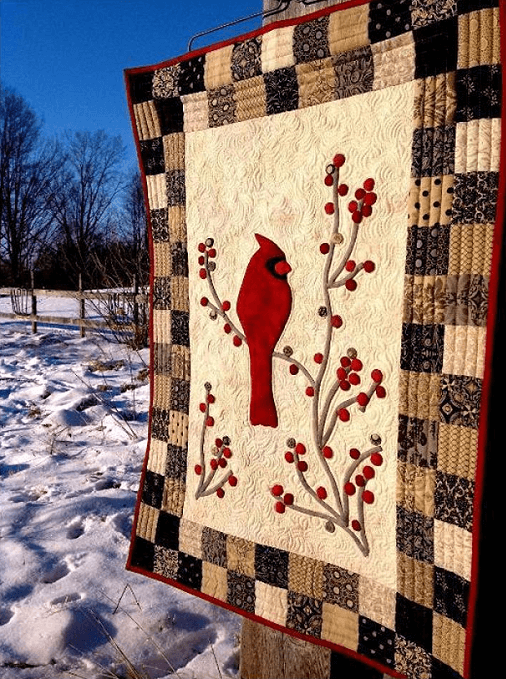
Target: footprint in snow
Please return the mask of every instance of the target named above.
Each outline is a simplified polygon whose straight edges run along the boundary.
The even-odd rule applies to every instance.
[[[80,520],[75,522],[67,527],[66,535],[67,539],[76,539],[83,535],[84,531],[84,526]]]
[[[76,592],[75,592],[64,595],[55,598],[50,601],[50,605],[55,606],[59,605],[63,605],[81,600],[82,595]]]
[[[10,620],[13,617],[14,613],[10,608],[1,606],[3,607],[0,607],[0,626],[6,625]]]
[[[45,584],[52,584],[60,580],[70,573],[70,571],[65,563],[58,563],[51,569],[41,576],[41,582]]]

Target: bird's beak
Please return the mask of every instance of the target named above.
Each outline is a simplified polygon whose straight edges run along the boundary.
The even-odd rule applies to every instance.
[[[286,260],[282,260],[277,263],[274,267],[275,270],[278,275],[283,276],[281,275],[286,275],[293,270]]]

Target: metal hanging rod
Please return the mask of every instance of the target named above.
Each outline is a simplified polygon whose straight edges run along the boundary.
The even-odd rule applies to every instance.
[[[279,0],[278,6],[266,11],[261,11],[242,18],[237,19],[207,30],[198,33],[192,36],[188,44],[188,51],[192,51],[193,42],[198,39],[209,34],[238,24],[250,20],[261,17],[266,18],[277,14],[286,10],[292,2],[296,2],[305,6],[309,6],[323,1],[321,0]]]

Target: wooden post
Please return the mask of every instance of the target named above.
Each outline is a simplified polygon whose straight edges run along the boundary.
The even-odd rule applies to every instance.
[[[85,300],[82,295],[83,291],[82,280],[82,275],[80,272],[79,276],[79,280],[78,284],[79,290],[79,309],[80,331],[80,336],[83,337],[85,336],[85,329],[83,321],[85,320]]]
[[[133,304],[133,321],[135,328],[136,336],[140,330],[138,329],[139,323],[139,306],[137,298],[139,291],[138,278],[136,274],[134,274],[133,281],[133,291],[134,295]]]
[[[34,292],[35,288],[34,281],[34,272],[32,269],[30,273],[31,283],[31,315],[36,317],[37,313],[37,300],[36,296]],[[37,333],[37,321],[32,319],[32,332],[33,334]]]

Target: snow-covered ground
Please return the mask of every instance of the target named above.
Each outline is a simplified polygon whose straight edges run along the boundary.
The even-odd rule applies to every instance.
[[[101,335],[91,333],[81,339],[77,330],[39,326],[39,334],[31,335],[29,324],[10,323],[0,318],[0,679],[62,679],[73,675],[87,679],[180,677],[201,679],[237,676],[239,617],[178,590],[125,570],[136,493],[146,446],[149,391],[147,373],[148,351],[135,352]],[[75,300],[44,299],[49,314],[74,316]],[[0,298],[0,310],[10,311],[10,300]]]

